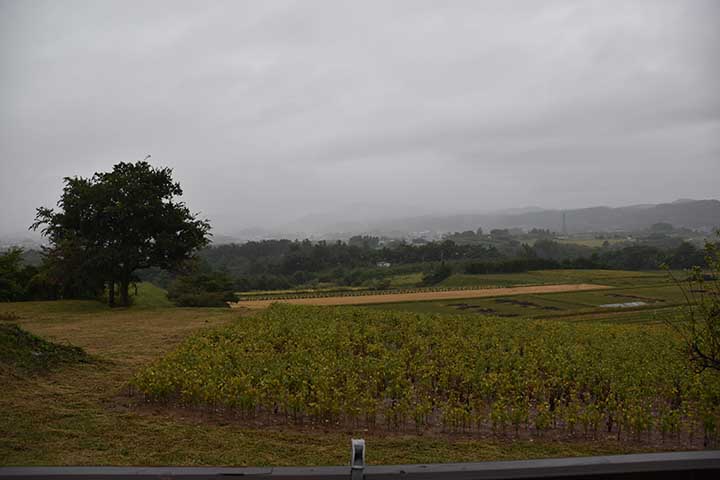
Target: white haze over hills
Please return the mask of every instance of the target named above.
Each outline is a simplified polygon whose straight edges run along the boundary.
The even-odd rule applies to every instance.
[[[385,215],[378,218],[374,207],[365,207],[359,204],[349,211],[333,211],[322,214],[306,215],[292,222],[238,229],[233,231],[213,230],[212,242],[216,244],[239,243],[252,240],[273,239],[346,239],[353,235],[364,234],[403,238],[422,236],[436,239],[445,233],[481,228],[485,231],[495,228],[520,228],[526,230],[539,227],[561,233],[563,213],[565,214],[568,233],[627,231],[637,231],[645,229],[654,223],[667,222],[676,227],[685,227],[709,233],[720,226],[720,200],[707,200],[679,199],[671,203],[653,204],[639,204],[613,208],[603,206],[578,209],[548,209],[532,206],[490,211],[458,213],[441,212],[423,215],[412,215],[412,208],[407,206],[388,210]],[[0,249],[21,245],[25,249],[37,248],[44,242],[39,232],[29,231],[0,235]]]
[[[296,221],[270,227],[239,230],[231,234],[217,235],[214,241],[220,243],[267,238],[289,238],[342,239],[357,234],[366,234],[396,237],[426,236],[432,238],[437,238],[444,233],[482,228],[486,231],[495,228],[519,228],[524,229],[541,228],[561,232],[564,212],[569,233],[624,231],[639,231],[659,222],[671,223],[676,227],[685,227],[709,233],[720,226],[720,201],[680,199],[670,203],[652,204],[639,204],[613,208],[604,206],[575,209],[545,209],[535,206],[506,209],[494,211],[394,216],[390,212],[383,218],[374,217],[371,209],[364,210],[358,205],[358,215],[349,210],[342,219],[337,212],[304,216]]]

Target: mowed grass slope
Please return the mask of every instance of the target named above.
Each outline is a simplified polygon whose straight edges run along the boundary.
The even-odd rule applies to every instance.
[[[14,324],[2,322],[0,326],[0,374],[5,377],[21,377],[35,373],[46,372],[52,369],[75,363],[91,361],[90,357],[80,348],[75,346],[58,344],[50,342],[28,332]]]

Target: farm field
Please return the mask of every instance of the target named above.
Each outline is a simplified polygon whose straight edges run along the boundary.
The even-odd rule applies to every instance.
[[[642,271],[607,270],[568,270],[561,269],[557,270],[542,270],[519,273],[478,275],[460,274],[454,274],[438,285],[448,287],[487,286],[503,286],[574,283],[598,283],[611,286],[629,286],[652,285],[670,282],[667,273],[659,271],[646,272]]]
[[[419,286],[422,280],[422,272],[389,276],[390,289],[381,291],[371,290],[367,287],[328,286],[320,288],[238,292],[242,300],[260,300],[341,296],[352,295],[375,295],[393,293],[394,289],[401,291],[395,293],[409,293],[430,292],[455,288],[466,289],[538,285],[592,283],[613,286],[629,286],[652,285],[663,283],[669,284],[668,273],[656,271],[649,272],[614,270],[542,270],[519,273],[475,275],[456,273],[434,286]]]
[[[0,324],[16,324],[41,338],[61,344],[82,347],[90,357],[90,361],[54,365],[47,371],[30,373],[12,368],[0,369],[3,394],[0,398],[0,465],[338,465],[347,462],[348,438],[353,435],[366,437],[370,446],[368,461],[377,464],[471,461],[597,455],[665,450],[671,447],[666,443],[649,443],[579,436],[499,437],[476,434],[427,434],[420,436],[408,431],[387,432],[348,428],[330,428],[320,425],[289,426],[283,425],[262,426],[206,409],[180,409],[158,403],[145,404],[139,395],[128,396],[128,383],[142,371],[155,364],[194,334],[248,320],[245,325],[261,325],[260,320],[236,310],[169,307],[162,290],[147,284],[141,284],[135,308],[112,310],[97,302],[75,301],[0,303]],[[692,448],[679,444],[671,448]]]
[[[520,439],[575,438],[647,444],[664,443],[667,448],[689,448],[716,445],[720,422],[720,378],[713,372],[694,372],[681,352],[679,340],[666,325],[628,325],[490,318],[472,315],[427,315],[356,308],[311,307],[277,304],[255,317],[242,317],[230,324],[189,337],[180,347],[140,372],[131,381],[135,391],[147,400],[194,408],[220,410],[240,421],[276,426],[321,425],[330,427],[419,434],[457,434]]]
[[[462,299],[538,293],[563,292],[594,290],[608,288],[602,285],[592,284],[562,284],[560,285],[541,285],[488,288],[462,289],[436,289],[425,291],[396,293],[392,290],[374,294],[350,295],[318,296],[309,297],[297,296],[281,297],[259,300],[245,300],[231,305],[236,308],[264,309],[275,303],[285,303],[299,305],[354,305],[428,301],[443,299],[444,300]]]
[[[535,318],[561,318],[566,319],[578,316],[602,315],[619,320],[625,317],[631,312],[642,312],[644,321],[661,321],[669,314],[674,314],[677,307],[683,303],[683,295],[676,286],[667,284],[633,287],[618,287],[599,290],[525,294],[513,296],[502,295],[489,298],[466,298],[461,300],[390,303],[366,306],[365,308],[441,314],[464,313],[504,317]],[[618,305],[612,307],[606,305]]]
[[[716,384],[693,373],[681,379],[677,345],[664,321],[678,315],[679,291],[659,272],[579,271],[541,271],[493,277],[492,281],[515,285],[527,283],[537,292],[482,298],[334,307],[275,306],[267,310],[173,308],[162,289],[146,283],[138,284],[138,296],[132,309],[111,309],[92,301],[0,303],[0,323],[18,326],[47,340],[84,348],[91,361],[60,364],[41,373],[28,373],[3,366],[0,373],[5,390],[0,402],[0,464],[208,465],[313,465],[346,463],[348,437],[361,435],[371,444],[372,463],[443,462],[534,458],[702,448],[703,441],[715,442],[717,404]],[[611,420],[614,427],[607,434],[608,403],[587,403],[581,375],[599,375],[598,361],[603,358],[605,385],[617,390],[634,416]],[[667,409],[667,379],[682,382],[685,410]],[[559,380],[574,401],[549,413],[551,383]],[[560,279],[606,289],[536,293]],[[404,377],[411,363],[431,369],[410,375],[439,386],[430,392]],[[634,308],[605,308],[598,305],[646,300],[648,305]],[[435,340],[440,356],[417,357]],[[352,357],[366,381],[347,372]],[[571,378],[561,365],[583,366]],[[474,368],[481,359],[490,370],[480,375]],[[253,345],[251,358],[242,355],[242,345]],[[284,385],[285,377],[301,382]],[[360,324],[363,338],[352,329]],[[551,353],[560,363],[543,357]],[[237,393],[228,404],[229,391]],[[485,351],[483,359],[472,356]]]
[[[239,296],[248,298],[257,297],[262,297],[276,295],[308,295],[306,296],[340,293],[362,291],[368,290],[367,287],[336,286],[330,285],[328,286],[319,286],[316,288],[304,288],[277,290],[257,290],[253,291],[237,292]]]
[[[672,282],[666,272],[649,272],[606,270],[543,270],[511,274],[468,275],[454,274],[436,287],[395,291],[391,289],[382,292],[362,291],[305,295],[301,293],[264,296],[258,296],[256,300],[245,300],[233,306],[249,308],[266,308],[275,301],[305,305],[363,305],[374,309],[407,311],[419,313],[468,313],[511,317],[534,318],[571,317],[591,314],[604,315],[609,319],[622,320],[631,310],[645,311],[645,320],[661,321],[669,314],[674,314],[674,307],[683,301],[680,291]],[[644,305],[624,305],[613,309],[600,305],[629,304],[641,301]],[[681,279],[682,272],[673,272]]]

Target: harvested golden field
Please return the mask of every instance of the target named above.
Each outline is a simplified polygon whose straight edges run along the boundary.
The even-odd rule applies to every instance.
[[[442,300],[477,298],[527,294],[557,293],[604,289],[611,287],[594,284],[560,284],[558,285],[543,285],[465,290],[434,291],[411,293],[391,293],[372,295],[358,295],[306,298],[299,298],[243,301],[233,304],[232,307],[242,307],[254,309],[266,308],[273,303],[286,303],[300,305],[355,305]]]

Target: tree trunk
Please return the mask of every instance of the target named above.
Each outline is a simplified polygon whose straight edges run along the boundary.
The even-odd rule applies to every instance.
[[[130,305],[129,300],[129,276],[126,276],[121,279],[120,283],[120,287],[121,305],[126,307]]]
[[[111,279],[108,283],[108,303],[110,307],[114,307],[115,305],[115,281]]]

